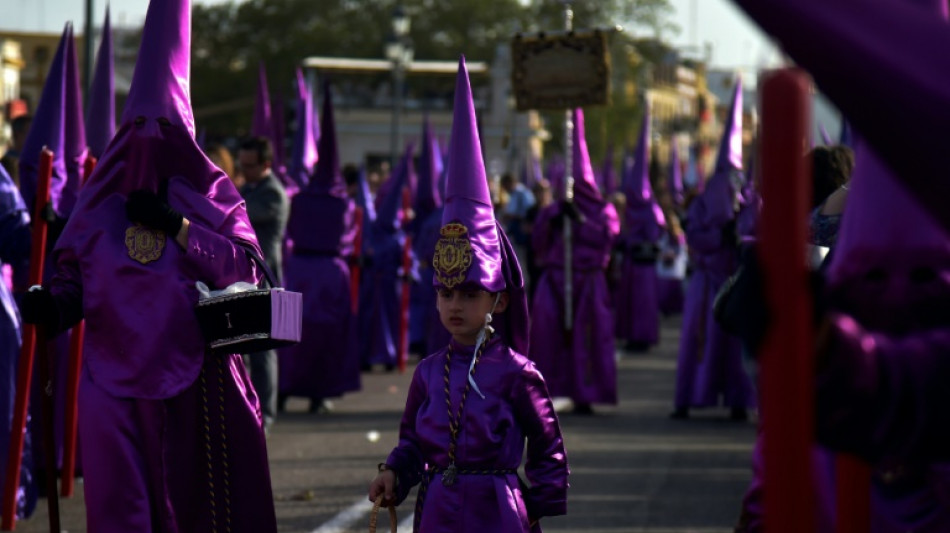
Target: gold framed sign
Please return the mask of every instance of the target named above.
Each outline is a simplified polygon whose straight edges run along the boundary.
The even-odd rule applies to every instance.
[[[609,64],[605,34],[601,31],[548,35],[516,35],[512,42],[512,84],[518,112],[533,109],[564,109],[592,105],[603,105],[607,103],[609,76]]]

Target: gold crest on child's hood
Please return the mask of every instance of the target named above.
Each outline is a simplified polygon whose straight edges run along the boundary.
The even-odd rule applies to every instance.
[[[467,229],[462,223],[452,222],[440,228],[440,238],[436,245],[432,263],[436,277],[441,284],[448,288],[453,288],[464,281],[473,260],[473,253]]]

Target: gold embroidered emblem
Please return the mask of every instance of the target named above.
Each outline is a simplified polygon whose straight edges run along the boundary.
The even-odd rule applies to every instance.
[[[161,257],[165,244],[166,236],[164,231],[160,230],[153,230],[137,224],[127,228],[125,236],[125,241],[128,251],[128,256],[144,265],[157,260]]]
[[[473,253],[467,229],[462,223],[452,222],[440,228],[440,238],[436,245],[432,264],[436,277],[441,284],[450,289],[462,283],[466,277],[473,260]]]

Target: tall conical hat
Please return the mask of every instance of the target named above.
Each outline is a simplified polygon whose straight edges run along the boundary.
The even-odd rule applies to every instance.
[[[102,156],[109,142],[115,134],[116,120],[114,71],[114,58],[109,9],[107,5],[106,13],[102,29],[102,36],[97,56],[95,70],[90,88],[85,118],[85,129],[90,155],[98,158]]]
[[[731,169],[742,170],[743,99],[741,78],[737,77],[729,110],[725,122],[714,172],[723,172]]]
[[[274,128],[273,117],[265,64],[262,60],[259,65],[258,82],[253,119],[250,132],[252,136],[260,136],[268,138],[273,142],[274,138]]]
[[[463,58],[460,58],[456,86],[442,226],[432,263],[434,271],[433,284],[437,287],[476,287],[489,292],[508,291],[509,305],[500,329],[509,346],[521,353],[528,353],[528,325],[527,304],[521,270],[513,250],[502,228],[495,220],[481,148],[468,73]]]
[[[298,68],[296,72],[297,91],[296,126],[293,142],[292,157],[288,171],[288,177],[294,181],[299,188],[304,188],[309,183],[311,174],[318,159],[318,149],[314,138],[313,115],[313,107],[311,93],[304,79],[302,70]]]
[[[658,237],[658,228],[666,225],[665,217],[653,193],[649,174],[650,152],[650,113],[648,108],[643,117],[638,143],[632,165],[625,165],[623,180],[624,191],[627,201],[627,206],[625,216],[628,222],[628,228],[635,231],[639,234],[654,234]],[[635,226],[653,226],[647,229]]]
[[[319,155],[314,172],[309,185],[310,190],[322,192],[342,198],[346,196],[346,187],[342,174],[336,132],[331,89],[329,83],[324,83],[324,96],[321,120],[321,135],[317,149]],[[312,131],[308,124],[306,130]]]
[[[22,195],[27,206],[32,210],[37,192],[37,174],[41,150],[46,147],[54,153],[53,174],[50,188],[51,202],[55,211],[64,216],[59,206],[63,190],[67,182],[67,176],[65,158],[65,125],[66,103],[67,49],[71,33],[70,25],[68,23],[64,28],[57,50],[50,65],[41,97],[19,159],[19,176]]]
[[[437,185],[442,171],[442,157],[437,143],[432,133],[428,117],[425,117],[423,122],[422,143],[419,163],[417,188],[414,200],[414,208],[416,219],[421,221],[442,205],[442,197]]]
[[[76,203],[83,176],[85,159],[88,153],[83,113],[83,99],[79,73],[79,68],[72,28],[70,27],[66,53],[65,113],[64,118],[64,157],[66,166],[67,180],[62,190],[58,208],[60,213],[65,216],[69,215]]]
[[[591,164],[586,138],[584,114],[580,108],[574,108],[573,113],[574,124],[572,149],[573,153],[572,161],[574,184],[574,200],[581,212],[587,216],[593,216],[603,208],[604,202],[596,182]]]
[[[401,214],[403,205],[403,191],[410,181],[410,175],[414,173],[413,157],[414,145],[410,143],[406,148],[400,161],[385,183],[381,186],[378,192],[376,215],[376,227],[385,232],[390,232],[394,231],[402,226]],[[320,141],[329,134],[323,130]]]

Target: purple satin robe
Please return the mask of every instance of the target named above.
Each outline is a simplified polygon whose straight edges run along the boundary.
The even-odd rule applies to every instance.
[[[737,253],[734,246],[722,242],[721,223],[707,223],[705,197],[699,197],[691,204],[686,225],[687,240],[694,269],[687,288],[678,361],[676,390],[674,403],[677,408],[704,407],[723,405],[736,408],[751,408],[755,402],[752,384],[742,365],[740,340],[724,332],[715,320],[712,311],[713,301],[721,285],[737,268]]]
[[[355,206],[351,200],[303,190],[293,198],[287,234],[294,242],[294,252],[284,261],[285,285],[288,290],[301,292],[303,296],[303,325],[301,342],[279,351],[279,389],[281,394],[318,400],[337,396],[360,389],[360,367],[356,329],[356,318],[351,309],[350,269],[342,253],[351,249],[356,230],[354,218]]]
[[[563,325],[564,263],[564,246],[562,233],[552,227],[552,218],[559,213],[560,205],[556,204],[546,207],[539,213],[532,236],[532,244],[545,269],[536,287],[532,309],[530,356],[544,376],[552,395],[571,397],[575,402],[616,404],[617,399],[616,360],[613,334],[614,326],[605,272],[613,243],[619,232],[619,220],[613,205],[601,203],[600,211],[585,213],[585,223],[573,225],[573,330],[570,343],[566,342]]]
[[[557,418],[543,378],[531,361],[510,349],[496,335],[487,344],[475,370],[474,378],[485,399],[470,389],[464,408],[455,462],[459,469],[516,470],[521,463],[527,441],[527,457],[524,470],[531,487],[527,489],[516,472],[492,474],[460,474],[452,486],[444,486],[438,474],[426,473],[426,468],[444,469],[448,466],[449,424],[444,381],[447,347],[421,361],[413,376],[401,425],[399,443],[385,462],[398,473],[397,501],[402,503],[413,486],[422,482],[424,490],[422,509],[417,511],[415,531],[429,533],[451,532],[456,533],[517,532],[540,531],[540,526],[529,527],[530,521],[566,513],[568,478],[567,459]],[[451,342],[452,356],[449,368],[450,396],[455,416],[466,381],[473,349]]]
[[[616,337],[634,343],[654,345],[659,342],[658,282],[655,259],[646,261],[637,258],[636,247],[655,245],[661,236],[663,228],[657,225],[652,203],[627,210],[625,232],[621,239],[624,249],[620,286],[616,299]]]

